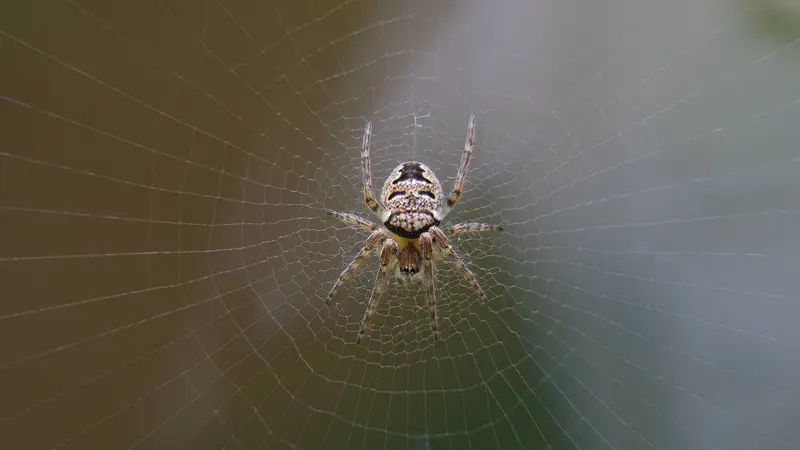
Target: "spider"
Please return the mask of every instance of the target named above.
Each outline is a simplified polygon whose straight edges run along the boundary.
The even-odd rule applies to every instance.
[[[338,277],[327,298],[326,305],[330,304],[338,291],[370,253],[379,248],[380,266],[356,342],[360,343],[371,322],[378,303],[388,283],[388,275],[392,270],[400,281],[423,282],[430,314],[430,324],[434,338],[438,340],[438,328],[434,287],[435,275],[435,260],[445,257],[457,267],[483,302],[487,299],[474,274],[465,264],[452,247],[447,237],[474,231],[504,230],[501,226],[479,223],[461,223],[444,229],[440,229],[441,222],[460,197],[474,146],[475,130],[475,115],[471,114],[469,121],[465,145],[452,192],[445,199],[441,184],[430,168],[419,162],[414,161],[402,163],[393,170],[385,182],[378,201],[373,196],[370,164],[371,122],[367,122],[363,136],[361,152],[361,167],[364,199],[367,205],[378,217],[382,226],[377,225],[355,214],[333,211],[327,214],[371,233],[360,251]]]

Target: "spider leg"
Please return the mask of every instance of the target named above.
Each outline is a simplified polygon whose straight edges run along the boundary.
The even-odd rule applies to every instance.
[[[350,213],[335,211],[328,211],[327,215],[335,217],[348,224],[362,228],[367,231],[371,232],[377,230],[378,226],[359,216],[354,214]]]
[[[428,231],[434,239],[437,245],[442,251],[460,270],[466,279],[478,294],[481,301],[486,303],[487,297],[486,295],[480,286],[475,275],[466,265],[450,245],[448,240],[444,233],[436,226],[431,226]]]
[[[372,124],[368,121],[365,127],[361,150],[361,162],[363,187],[365,202],[370,209],[380,215],[381,213],[381,205],[373,198],[372,187],[370,154],[371,136]]]
[[[394,240],[390,239],[384,242],[381,250],[380,257],[381,262],[378,274],[376,278],[372,293],[357,337],[356,343],[360,344],[362,338],[370,324],[370,321],[375,312],[379,300],[385,289],[388,282],[388,271],[389,267],[392,262],[392,257],[396,255],[397,249],[397,244]]]
[[[354,259],[351,261],[338,278],[330,292],[326,301],[326,305],[330,303],[342,285],[347,281],[363,260],[371,251],[378,242],[383,241],[386,237],[385,233],[381,230],[377,229],[366,239],[364,246]]]
[[[422,272],[423,282],[426,294],[428,305],[430,311],[431,327],[435,339],[438,339],[438,326],[436,310],[436,303],[434,285],[434,272],[433,249],[433,239],[431,233],[425,232],[420,237],[420,244],[422,252],[423,269]]]
[[[448,210],[454,205],[461,195],[466,174],[474,147],[475,129],[475,115],[471,114],[469,121],[465,145],[460,164],[457,173],[453,189],[446,201],[446,206]]]
[[[468,232],[487,231],[502,231],[505,229],[499,225],[495,225],[479,223],[460,223],[447,228],[444,231],[445,234],[451,236],[460,234]]]

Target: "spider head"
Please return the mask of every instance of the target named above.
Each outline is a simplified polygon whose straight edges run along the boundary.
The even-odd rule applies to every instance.
[[[418,162],[406,162],[396,167],[386,181],[382,190],[381,199],[384,209],[382,220],[387,229],[398,236],[409,239],[416,239],[433,225],[439,225],[442,218],[442,203],[443,195],[440,182],[428,167]]]
[[[420,270],[422,259],[422,255],[419,249],[414,245],[408,242],[399,253],[398,257],[399,263],[398,267],[401,274],[403,275],[412,277],[417,274]]]

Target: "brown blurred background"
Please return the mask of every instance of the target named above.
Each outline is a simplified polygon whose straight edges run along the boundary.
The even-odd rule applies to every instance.
[[[4,449],[726,449],[800,449],[800,342],[797,274],[800,260],[800,12],[790,1],[681,0],[668,2],[562,0],[444,1],[415,0],[281,1],[225,0],[205,1],[7,0],[0,3],[0,391],[0,446]],[[357,347],[354,339],[376,272],[374,257],[342,291],[338,303],[326,309],[323,301],[341,270],[358,251],[367,235],[324,216],[330,208],[369,216],[361,197],[358,154],[365,120],[373,120],[373,183],[378,188],[394,165],[413,158],[431,166],[450,189],[471,111],[477,115],[478,143],[464,193],[447,222],[479,221],[506,225],[505,233],[464,236],[454,243],[492,298],[483,306],[447,264],[439,264],[437,288],[442,339],[433,343],[419,288],[391,285],[365,342]]]

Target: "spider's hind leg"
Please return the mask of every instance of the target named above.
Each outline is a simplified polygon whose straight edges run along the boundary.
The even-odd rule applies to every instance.
[[[367,122],[365,128],[363,137],[360,158],[361,156],[362,181],[363,187],[363,191],[365,202],[370,209],[380,215],[382,212],[382,208],[379,202],[374,198],[372,190],[371,163],[370,154],[372,122]]]
[[[467,171],[474,148],[475,132],[475,115],[471,114],[469,121],[465,145],[459,167],[458,168],[454,186],[452,191],[446,200],[446,207],[448,211],[458,200],[462,192]]]

